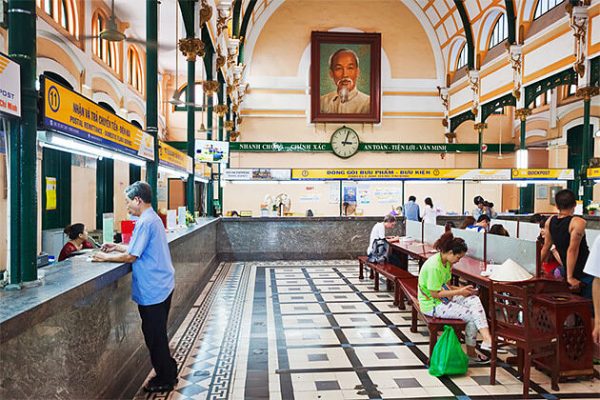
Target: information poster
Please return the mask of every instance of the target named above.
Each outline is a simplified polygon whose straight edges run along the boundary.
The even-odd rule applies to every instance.
[[[375,188],[373,197],[378,204],[401,204],[401,188],[392,186],[381,186]]]
[[[57,206],[57,179],[54,177],[46,177],[46,191],[45,189],[46,197],[46,205],[45,210],[56,210]]]
[[[103,213],[103,223],[102,227],[103,233],[103,243],[112,243],[114,240],[114,213]]]
[[[356,204],[357,198],[357,190],[356,186],[344,186],[343,191],[343,202],[345,203],[352,204]]]
[[[370,190],[370,185],[359,184],[357,188],[357,203],[360,205],[367,205],[371,203]]]
[[[329,204],[339,204],[340,202],[340,192],[339,183],[337,182],[328,182],[329,190]]]

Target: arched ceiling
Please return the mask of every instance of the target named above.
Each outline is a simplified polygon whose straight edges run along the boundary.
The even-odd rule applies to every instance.
[[[530,9],[535,7],[536,0],[391,0],[402,3],[409,8],[419,20],[423,28],[428,34],[434,53],[442,54],[443,76],[453,71],[457,59],[465,42],[471,51],[469,63],[470,67],[477,67],[475,61],[478,53],[483,58],[487,50],[487,42],[494,23],[501,13],[505,13],[509,6],[508,16],[510,36],[509,40],[514,41],[514,14],[522,14],[523,8]],[[285,2],[297,2],[301,8],[301,2],[306,0],[236,0],[241,2],[241,15],[252,13],[246,17],[248,24],[246,31],[239,34],[245,34],[246,38],[257,35],[256,30],[261,30],[264,26],[264,20],[273,15],[275,9]],[[385,0],[366,1],[362,0],[339,0],[340,3],[351,5],[357,3],[377,8],[377,3],[383,4],[389,2]]]

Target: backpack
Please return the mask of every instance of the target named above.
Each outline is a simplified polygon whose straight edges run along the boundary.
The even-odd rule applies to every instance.
[[[387,260],[388,246],[388,242],[384,239],[375,239],[372,244],[370,253],[368,256],[368,262],[382,263]]]

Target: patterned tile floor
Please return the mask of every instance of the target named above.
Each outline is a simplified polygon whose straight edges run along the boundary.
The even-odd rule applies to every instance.
[[[505,364],[498,370],[496,386],[489,385],[489,367],[470,367],[466,376],[437,378],[429,375],[427,368],[428,337],[422,328],[417,334],[410,332],[410,311],[401,311],[393,306],[391,293],[375,292],[371,280],[359,280],[356,262],[348,260],[225,263],[220,266],[171,342],[179,368],[179,383],[173,392],[149,395],[140,390],[135,399],[404,399],[521,399],[522,387],[514,369]],[[562,383],[559,392],[552,392],[549,377],[536,370],[532,370],[531,399],[571,399],[600,398],[600,382],[585,380]]]

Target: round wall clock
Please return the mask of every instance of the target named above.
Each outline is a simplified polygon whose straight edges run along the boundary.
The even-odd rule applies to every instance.
[[[349,127],[343,126],[335,131],[332,135],[330,141],[334,154],[341,158],[345,159],[350,157],[357,153],[359,149],[360,140],[358,135],[356,131]]]

